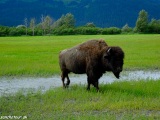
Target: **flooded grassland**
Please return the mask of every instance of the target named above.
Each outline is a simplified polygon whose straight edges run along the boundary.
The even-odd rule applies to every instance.
[[[39,90],[41,89],[44,93],[47,89],[48,90],[51,88],[62,87],[62,84],[61,77],[57,75],[50,77],[32,77],[26,78],[28,77],[16,78],[9,78],[11,77],[5,78],[6,77],[0,78],[0,95],[5,94],[12,94],[17,92],[21,90],[25,92],[25,91],[32,90]],[[144,71],[140,70],[142,71],[123,71],[121,74],[121,75],[120,79],[116,79],[116,77],[111,73],[107,73],[102,76],[99,81],[100,84],[108,84],[112,83],[116,81],[119,82],[124,81],[128,81],[149,80],[160,80],[160,71]],[[73,84],[80,85],[87,85],[87,76],[84,74],[80,75],[70,74],[69,76],[71,81],[71,85],[75,85]]]

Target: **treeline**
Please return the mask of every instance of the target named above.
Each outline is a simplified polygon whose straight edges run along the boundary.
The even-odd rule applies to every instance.
[[[27,31],[26,33],[26,28],[23,26],[16,27],[12,27],[0,26],[0,36],[21,36],[25,35],[32,36],[37,36],[54,35],[98,35],[103,34],[101,35],[117,34],[121,34],[122,32],[123,31],[119,28],[115,27],[106,28],[90,27],[84,26],[72,28],[58,28],[47,30],[45,32],[41,29],[37,28],[34,29],[34,35],[32,29],[30,28],[27,29]]]
[[[33,36],[52,35],[95,35],[99,34],[104,35],[109,35],[127,33],[150,33],[159,34],[160,32],[160,20],[152,19],[150,22],[148,18],[148,14],[145,10],[141,10],[139,13],[139,15],[136,22],[136,26],[133,28],[129,27],[128,23],[121,28],[113,27],[107,28],[103,28],[95,27],[97,26],[93,23],[87,23],[86,25],[78,27],[75,26],[76,21],[75,20],[74,16],[70,13],[63,15],[56,21],[55,21],[49,16],[41,16],[41,22],[37,24],[36,23],[36,19],[34,18],[32,18],[29,22],[27,18],[24,19],[24,23],[23,25],[19,25],[16,27],[14,27],[0,26],[0,36],[21,36],[26,35]]]

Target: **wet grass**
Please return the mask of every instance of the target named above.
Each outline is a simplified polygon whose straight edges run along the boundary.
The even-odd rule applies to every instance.
[[[25,94],[21,91],[14,95],[5,95],[0,98],[0,116],[27,116],[27,119],[32,120],[51,120],[56,119],[67,120],[74,119],[78,120],[85,119],[89,120],[104,119],[116,120],[117,119],[140,119],[138,120],[145,119],[151,120],[156,119],[160,119],[160,91],[159,87],[160,85],[160,81],[147,80],[147,81],[141,80],[143,81],[133,81],[115,82],[111,84],[100,84],[100,92],[97,93],[95,89],[91,87],[91,91],[86,91],[86,86],[82,85],[78,85],[70,86],[70,88],[66,89],[59,88],[55,89],[51,89],[44,93],[40,90],[36,92],[32,90],[29,91]]]
[[[160,53],[159,49],[160,43],[160,35],[95,35],[88,35],[86,36],[79,35],[75,36],[54,36],[26,37],[0,37],[0,76],[50,76],[54,74],[59,74],[60,72],[58,61],[58,54],[61,50],[66,49],[90,39],[100,38],[105,39],[109,46],[119,46],[124,50],[125,54],[124,68],[125,70],[130,69],[130,70],[139,69],[143,70],[154,69],[159,69],[160,67]]]

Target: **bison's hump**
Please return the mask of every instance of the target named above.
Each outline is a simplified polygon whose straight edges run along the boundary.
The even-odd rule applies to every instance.
[[[103,49],[103,48],[108,46],[104,40],[100,39],[98,40],[90,40],[79,45],[79,49],[82,50],[86,51],[89,50],[93,50],[96,51],[94,50],[98,51]]]

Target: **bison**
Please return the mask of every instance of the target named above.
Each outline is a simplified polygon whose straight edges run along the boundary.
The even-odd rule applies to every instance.
[[[120,47],[116,46],[108,46],[104,40],[90,40],[83,43],[73,47],[69,49],[66,49],[60,52],[59,57],[59,64],[62,72],[61,76],[62,82],[64,88],[69,86],[70,82],[70,80],[68,75],[71,71],[72,72],[76,74],[82,74],[86,73],[87,75],[87,79],[88,83],[87,90],[90,90],[90,85],[92,84],[95,88],[96,86],[97,91],[99,90],[98,83],[98,79],[107,71],[111,71],[119,80],[120,74],[121,70],[122,72],[123,66],[124,53],[123,51]],[[67,82],[65,84],[65,78],[67,78]]]

